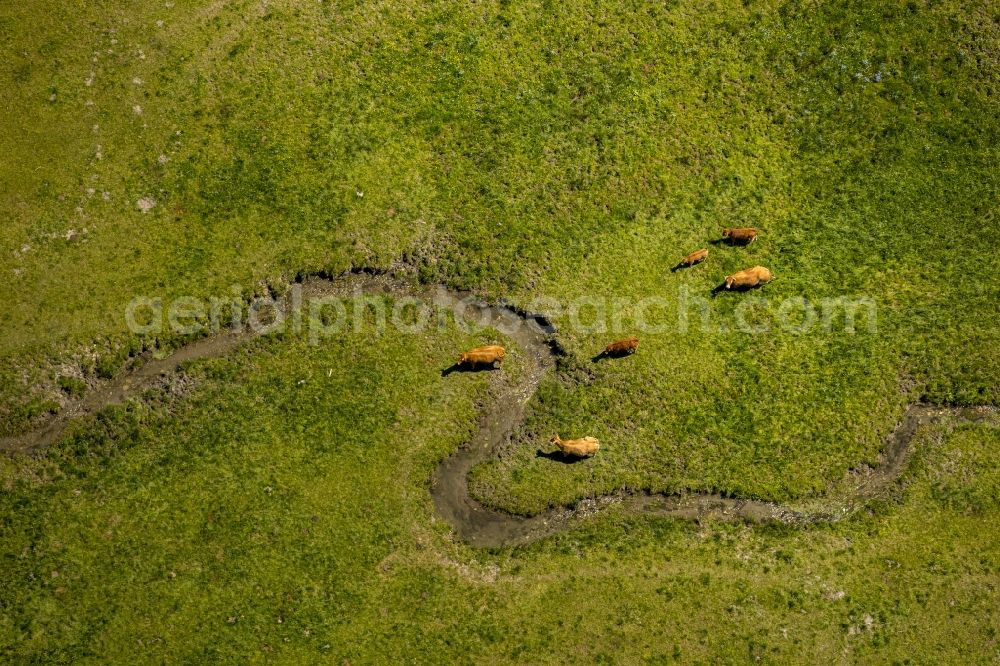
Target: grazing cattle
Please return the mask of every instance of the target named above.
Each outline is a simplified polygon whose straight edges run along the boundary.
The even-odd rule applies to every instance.
[[[723,238],[728,240],[732,244],[743,245],[747,245],[753,242],[757,239],[757,230],[754,228],[727,228],[722,231]]]
[[[468,365],[472,366],[483,365],[491,365],[496,366],[505,356],[505,350],[502,346],[496,345],[488,345],[475,348],[461,354],[459,358],[458,365]]]
[[[639,340],[634,337],[623,339],[610,344],[602,351],[602,355],[609,356],[624,356],[630,354],[635,353],[639,344]]]
[[[686,256],[679,262],[678,266],[689,267],[701,262],[707,259],[709,254],[708,249],[704,248],[691,253]]]
[[[588,457],[593,455],[599,450],[600,446],[599,440],[589,436],[578,439],[570,440],[562,440],[557,433],[549,442],[557,446],[564,455],[578,457]]]
[[[773,279],[773,275],[767,268],[760,266],[756,266],[735,273],[725,278],[725,289],[729,290],[734,289],[749,289],[769,282]]]

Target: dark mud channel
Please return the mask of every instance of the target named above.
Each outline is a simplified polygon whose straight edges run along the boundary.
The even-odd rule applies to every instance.
[[[837,521],[849,516],[875,498],[886,496],[902,473],[911,450],[910,444],[919,429],[947,418],[960,421],[983,421],[996,411],[995,407],[951,408],[922,404],[911,405],[894,431],[887,438],[877,465],[854,471],[842,488],[830,490],[826,495],[786,505],[758,500],[733,498],[704,493],[668,495],[626,490],[556,508],[531,517],[512,515],[486,507],[469,495],[468,475],[473,467],[490,459],[515,432],[542,377],[554,369],[559,349],[551,326],[544,316],[526,313],[504,305],[489,305],[466,293],[440,288],[421,287],[381,274],[358,271],[334,279],[308,278],[301,283],[303,298],[379,294],[413,297],[453,313],[456,319],[499,330],[520,347],[527,361],[517,384],[505,383],[481,413],[479,426],[471,441],[440,463],[431,479],[430,489],[436,511],[462,539],[477,547],[499,547],[529,543],[566,529],[575,522],[614,507],[616,512],[696,520],[702,519],[781,523],[799,525]],[[225,356],[256,336],[251,331],[226,331],[188,344],[162,359],[152,359],[89,392],[85,398],[73,403],[36,430],[0,440],[0,449],[9,453],[38,453],[58,441],[68,423],[166,384],[181,364],[193,360]],[[293,304],[289,295],[278,303],[287,316]]]

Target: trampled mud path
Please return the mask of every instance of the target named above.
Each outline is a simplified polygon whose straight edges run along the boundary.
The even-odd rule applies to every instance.
[[[414,297],[452,312],[458,321],[471,320],[477,325],[496,328],[520,347],[527,361],[517,384],[506,384],[481,413],[479,428],[469,443],[440,463],[431,480],[431,493],[437,514],[451,525],[457,535],[476,547],[497,547],[529,543],[567,528],[575,522],[613,506],[622,513],[693,519],[737,520],[753,522],[777,522],[800,525],[842,520],[878,497],[885,496],[904,470],[911,442],[920,427],[947,417],[961,421],[979,421],[996,412],[996,407],[948,408],[918,403],[909,407],[897,427],[887,438],[878,464],[829,494],[789,505],[701,493],[670,495],[625,491],[581,501],[573,506],[557,507],[532,517],[515,516],[483,506],[468,494],[468,474],[473,467],[490,459],[517,429],[542,377],[554,369],[559,347],[545,318],[501,305],[491,306],[461,292],[417,286],[381,274],[354,272],[334,279],[308,278],[301,285],[301,297],[347,296],[360,293]],[[94,390],[34,431],[0,440],[0,451],[29,453],[38,452],[55,443],[71,421],[136,396],[163,384],[184,361],[225,356],[256,336],[250,331],[227,331],[192,342],[163,359],[151,360]],[[295,301],[286,294],[279,306],[288,318]]]

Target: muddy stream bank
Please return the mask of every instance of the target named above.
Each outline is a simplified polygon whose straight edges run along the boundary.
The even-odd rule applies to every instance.
[[[800,525],[841,520],[890,490],[904,470],[913,438],[921,427],[948,418],[960,421],[982,421],[997,411],[994,407],[950,408],[924,404],[911,405],[886,441],[877,466],[866,468],[857,481],[824,496],[786,505],[764,501],[724,497],[714,494],[661,495],[639,491],[624,491],[581,501],[572,506],[556,507],[534,517],[514,516],[484,506],[469,495],[468,474],[473,467],[490,459],[518,428],[541,379],[555,369],[559,347],[556,334],[544,316],[526,313],[504,305],[489,305],[465,293],[440,288],[424,287],[373,272],[355,272],[331,279],[311,277],[301,283],[302,298],[382,294],[417,298],[453,313],[457,320],[472,320],[477,324],[499,329],[523,351],[526,364],[516,383],[504,383],[484,408],[472,440],[441,462],[429,481],[435,512],[451,525],[457,535],[475,547],[497,547],[528,543],[565,529],[578,520],[615,506],[623,512],[698,520],[702,519],[777,522]],[[189,343],[162,359],[151,359],[88,392],[84,398],[72,403],[37,429],[0,440],[0,449],[9,453],[38,453],[57,442],[69,423],[162,385],[186,361],[225,356],[255,337],[252,331],[224,331]],[[292,298],[285,296],[278,303],[286,316],[293,306]]]

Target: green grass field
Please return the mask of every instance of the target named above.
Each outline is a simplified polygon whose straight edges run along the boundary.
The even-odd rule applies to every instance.
[[[544,303],[565,353],[531,399],[527,417],[497,457],[470,474],[470,493],[485,505],[523,516],[616,491],[705,492],[782,502],[812,498],[877,456],[908,404],[923,401],[952,407],[1000,402],[1000,253],[996,241],[1000,195],[1000,10],[990,2],[485,3],[216,2],[39,2],[0,7],[4,119],[0,124],[0,267],[8,285],[0,312],[0,438],[28,431],[147,357],[160,357],[188,341],[182,334],[130,334],[123,314],[133,297],[252,297],[285,290],[300,276],[405,266],[421,283],[447,285],[525,308]],[[377,331],[369,323],[314,345],[296,332],[263,337],[225,358],[188,363],[165,387],[72,424],[56,447],[37,454],[0,456],[0,659],[14,663],[255,661],[567,663],[771,662],[986,663],[1000,659],[997,417],[975,426],[950,420],[922,430],[894,493],[842,523],[801,528],[641,518],[613,509],[531,546],[483,550],[464,545],[436,515],[427,486],[439,462],[468,440],[494,388],[520,372],[518,354],[498,373],[441,375],[461,350],[491,339],[450,326],[421,332]],[[815,308],[836,298],[868,300],[878,314],[795,332],[802,301]],[[571,466],[536,455],[554,433],[601,438],[600,455]],[[777,280],[752,294],[709,293],[728,274],[756,263],[770,267]],[[710,244],[728,226],[756,226],[761,238],[746,249]],[[592,362],[605,343],[634,333],[642,339],[637,355]],[[709,246],[705,264],[671,273],[681,255]],[[740,331],[741,318],[769,332]]]

